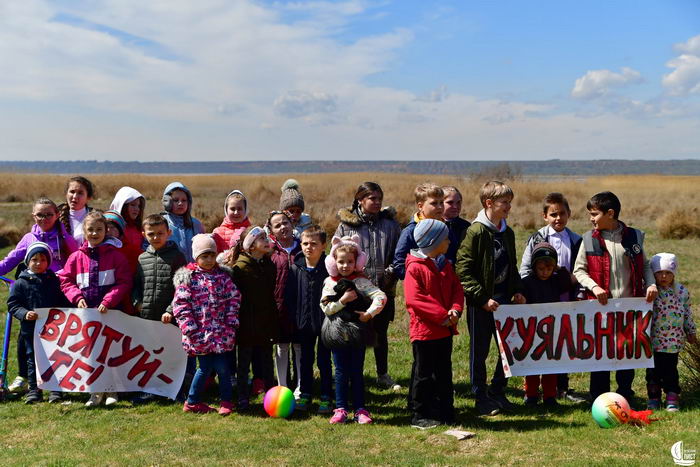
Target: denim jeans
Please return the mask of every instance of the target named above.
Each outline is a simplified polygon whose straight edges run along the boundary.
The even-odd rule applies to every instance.
[[[207,354],[198,356],[199,365],[192,382],[187,400],[188,404],[195,404],[201,401],[200,397],[206,381],[212,372],[216,372],[218,376],[220,396],[222,402],[232,402],[233,391],[232,389],[230,368],[227,354]]]
[[[335,366],[335,377],[336,407],[349,410],[348,394],[351,386],[354,411],[365,408],[364,379],[363,370],[365,355],[365,346],[359,348],[350,347],[343,349],[332,350],[333,359]]]
[[[319,369],[321,386],[321,398],[332,400],[332,376],[331,355],[330,350],[324,346],[319,336],[311,334],[301,334],[299,338],[301,345],[301,359],[300,378],[301,376],[300,389],[301,393],[307,396],[311,396],[313,392],[313,367],[315,359]]]

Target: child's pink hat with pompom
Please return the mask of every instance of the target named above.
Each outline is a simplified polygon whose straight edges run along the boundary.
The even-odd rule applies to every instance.
[[[341,237],[334,236],[331,242],[331,249],[329,254],[325,259],[326,268],[330,276],[337,277],[339,274],[336,263],[336,260],[334,256],[335,250],[342,245],[349,245],[353,246],[357,249],[358,253],[356,260],[355,269],[356,272],[362,273],[368,260],[368,254],[362,250],[360,243],[360,239],[359,235],[354,235],[351,237],[347,236]]]

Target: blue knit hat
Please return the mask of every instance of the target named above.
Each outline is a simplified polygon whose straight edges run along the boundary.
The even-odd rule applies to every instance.
[[[124,235],[126,226],[126,223],[124,219],[121,214],[116,211],[112,210],[107,210],[103,214],[107,222],[111,222],[115,224],[119,230],[121,235]]]
[[[419,249],[424,253],[428,253],[433,250],[448,237],[448,233],[449,233],[447,225],[441,221],[433,219],[424,219],[417,224],[414,230],[413,235]]]
[[[47,243],[36,241],[29,245],[26,251],[24,259],[24,263],[28,266],[31,259],[35,254],[41,253],[45,255],[50,266],[52,259],[52,249]]]

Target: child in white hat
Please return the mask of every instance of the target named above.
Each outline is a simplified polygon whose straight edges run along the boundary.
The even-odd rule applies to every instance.
[[[654,410],[659,409],[661,405],[661,389],[666,393],[666,410],[674,412],[679,410],[679,394],[681,390],[679,385],[678,362],[678,356],[686,340],[692,343],[696,343],[696,328],[692,316],[689,293],[686,287],[675,281],[675,275],[677,271],[677,261],[676,256],[670,253],[659,253],[652,257],[650,263],[659,292],[653,306],[652,343],[654,355],[654,368],[647,369],[646,376],[648,396],[648,408]]]

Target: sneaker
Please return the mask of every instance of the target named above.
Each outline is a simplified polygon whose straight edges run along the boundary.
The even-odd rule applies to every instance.
[[[259,378],[255,378],[252,382],[251,395],[255,396],[261,394],[265,392],[265,383],[263,379]]]
[[[239,399],[237,405],[239,411],[244,411],[248,410],[250,406],[249,404],[249,400],[247,399]]]
[[[558,393],[558,398],[561,399],[566,400],[570,402],[578,404],[587,402],[588,400],[583,396],[577,395],[574,391],[568,390],[559,390]]]
[[[310,403],[310,398],[306,395],[302,395],[296,402],[295,409],[299,411],[305,412],[308,411],[308,407]]]
[[[661,402],[660,399],[652,398],[647,401],[647,409],[652,410],[659,410],[661,406]]]
[[[358,424],[371,424],[373,421],[369,413],[366,409],[360,409],[356,411],[355,410],[354,419]]]
[[[401,389],[401,386],[396,383],[391,377],[388,373],[378,376],[377,381],[377,385],[385,389],[390,389],[396,391]]]
[[[497,415],[500,411],[500,406],[497,402],[492,399],[488,397],[483,397],[477,399],[475,403],[475,408],[480,416],[492,416]]]
[[[670,412],[678,412],[680,408],[679,403],[679,399],[678,394],[670,392],[668,392],[666,398],[666,410]]]
[[[511,411],[515,409],[515,405],[507,399],[507,397],[502,393],[499,394],[495,393],[489,393],[489,397],[498,404],[499,408],[504,411]]]
[[[535,407],[538,405],[539,401],[539,397],[525,397],[524,402],[525,406],[528,407]]]
[[[103,401],[104,397],[104,393],[92,393],[89,399],[85,404],[86,407],[95,407],[100,405]]]
[[[233,406],[232,402],[228,401],[222,401],[220,405],[220,407],[218,411],[218,414],[222,416],[226,416],[230,415],[233,411]]]
[[[214,411],[216,410],[204,403],[200,402],[192,404],[185,402],[183,406],[183,412],[189,412],[193,413],[204,414]]]
[[[62,401],[63,397],[63,396],[62,392],[58,391],[50,391],[48,399],[48,403],[52,404],[53,403],[57,403]]]
[[[107,393],[105,399],[105,405],[107,406],[111,406],[117,403],[118,401],[118,397],[117,393]]]
[[[34,390],[29,390],[26,396],[25,400],[25,404],[33,404],[39,402],[41,402],[43,399],[42,391],[37,389],[32,389]]]
[[[329,423],[332,424],[342,424],[347,422],[347,415],[348,415],[346,410],[342,408],[338,408],[333,410],[333,416],[330,418]]]
[[[422,430],[431,429],[436,427],[441,423],[435,420],[424,418],[417,418],[419,419],[414,418],[411,423],[411,427],[416,428]]]
[[[543,405],[547,408],[554,408],[559,406],[559,404],[556,399],[556,397],[551,397],[547,398],[543,398]]]
[[[8,391],[11,393],[21,393],[27,390],[28,384],[27,379],[21,376],[17,376],[8,387]]]
[[[135,405],[140,405],[156,401],[158,396],[150,393],[142,392],[131,399],[131,403]]]
[[[328,399],[324,399],[322,398],[319,403],[318,409],[317,413],[321,415],[328,414],[332,412],[330,400]]]

